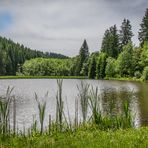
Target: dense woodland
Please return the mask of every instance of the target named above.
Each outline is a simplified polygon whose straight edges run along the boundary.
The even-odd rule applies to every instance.
[[[12,40],[1,37],[0,38],[0,75],[16,75],[17,70],[18,71],[20,72],[22,68],[22,66],[26,60],[28,60],[39,57],[46,58],[52,58],[67,59],[68,57],[61,54],[52,53],[46,52],[44,53],[40,51],[34,50],[31,49],[23,46],[18,43],[14,43]]]
[[[45,76],[45,75],[68,76],[68,75],[75,76],[85,76],[89,78],[95,79],[111,78],[130,77],[141,78],[144,80],[148,80],[148,9],[146,9],[145,14],[142,20],[138,34],[138,38],[140,42],[139,47],[135,47],[131,40],[134,35],[132,31],[132,26],[130,20],[124,19],[119,29],[116,25],[112,26],[105,31],[102,41],[101,50],[90,54],[88,45],[86,40],[84,40],[79,52],[78,56],[71,58],[69,58],[60,54],[50,53],[45,53],[27,48],[17,43],[17,44],[12,41],[5,38],[0,37],[0,75],[14,75],[18,74],[27,75],[40,75]]]

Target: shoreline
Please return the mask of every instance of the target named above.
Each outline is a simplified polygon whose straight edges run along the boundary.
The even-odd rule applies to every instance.
[[[0,76],[0,80],[7,79],[80,79],[84,80],[82,79],[89,80],[108,80],[119,81],[123,81],[136,82],[140,82],[147,83],[148,81],[143,81],[142,79],[132,78],[120,77],[122,78],[111,78],[97,79],[91,79],[85,76]]]

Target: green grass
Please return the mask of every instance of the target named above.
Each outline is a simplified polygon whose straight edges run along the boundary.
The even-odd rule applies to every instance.
[[[90,79],[88,77],[84,76],[0,76],[0,79]],[[134,81],[143,82],[143,80],[141,79],[133,78],[129,78],[123,77],[121,78],[105,78],[105,80],[113,80],[128,81]],[[144,82],[148,82],[148,81],[144,81]]]
[[[122,77],[120,78],[105,78],[105,80],[114,80],[127,81],[131,81],[144,82],[148,82],[148,81],[144,81],[141,79],[140,79],[133,77]]]
[[[0,79],[87,79],[87,77],[81,76],[0,76]]]
[[[26,137],[20,136],[12,137],[14,136],[6,137],[0,137],[0,147],[6,148],[4,147],[18,148],[29,147],[42,148],[46,147],[65,148],[79,148],[83,147],[92,148],[127,148],[125,147],[134,148],[147,148],[148,146],[148,127],[144,127],[137,129],[118,130],[114,131],[111,130],[107,131],[102,131],[97,129],[97,127],[90,127],[84,126],[86,127],[79,128],[77,131],[73,132],[54,133],[52,135],[44,134],[42,135],[38,134]]]

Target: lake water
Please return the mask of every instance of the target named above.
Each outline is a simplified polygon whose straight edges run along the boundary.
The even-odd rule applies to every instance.
[[[48,125],[48,117],[50,113],[52,120],[55,120],[56,102],[57,84],[57,80],[55,79],[12,79],[10,80],[0,80],[0,96],[5,95],[8,86],[15,88],[11,94],[16,96],[16,115],[17,125],[20,130],[25,126],[26,128],[31,126],[34,117],[38,120],[38,112],[37,103],[35,99],[35,92],[36,92],[40,101],[46,100],[47,104],[46,107],[45,126]],[[109,109],[109,103],[113,96],[117,96],[114,103],[118,106],[117,112],[120,111],[121,104],[124,99],[130,99],[130,109],[135,118],[134,122],[135,126],[148,125],[148,83],[134,82],[121,81],[101,80],[83,80],[84,82],[89,84],[95,88],[97,86],[99,89],[99,93],[102,94],[102,93],[110,95],[109,99],[102,98],[100,102],[100,108],[103,114]],[[81,80],[77,79],[63,79],[63,93],[64,107],[65,115],[68,116],[68,109],[70,116],[71,120],[74,120],[75,114],[75,99],[78,99],[78,92],[77,85],[80,85]],[[127,92],[134,92],[131,98],[126,97]],[[81,119],[80,103],[79,105],[79,121]],[[48,91],[48,97],[44,97]],[[87,114],[90,115],[90,109]],[[11,120],[12,122],[12,117]]]

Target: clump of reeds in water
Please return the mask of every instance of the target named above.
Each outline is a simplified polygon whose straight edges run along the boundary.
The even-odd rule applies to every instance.
[[[98,90],[98,88],[97,86],[95,90],[93,87],[92,87],[89,94],[89,106],[92,112],[91,118],[93,123],[97,124],[101,123],[102,116],[101,113],[100,106],[99,108],[100,104],[99,105],[100,101],[100,98]]]
[[[6,95],[2,97],[0,97],[0,134],[5,134],[3,135],[11,133],[10,132],[10,106],[12,101],[14,101],[14,106],[12,107],[15,107],[15,97],[13,96],[11,96],[11,94],[13,90],[13,88],[8,87],[6,93]],[[15,121],[16,116],[16,112],[14,112],[14,116],[13,116],[14,118],[14,122],[12,123],[15,123],[16,119]],[[15,124],[13,129],[14,131],[15,134]],[[15,111],[15,110],[16,109],[12,110]]]
[[[75,120],[73,124],[70,122],[67,122],[66,126],[64,123],[67,120],[64,114],[64,104],[62,94],[62,88],[63,80],[57,80],[57,84],[58,88],[56,96],[56,121],[51,122],[51,117],[49,113],[49,123],[48,132],[45,129],[45,133],[49,133],[50,134],[53,132],[59,132],[66,131],[62,129],[64,129],[73,131],[73,129],[78,129],[81,124],[78,123],[78,103],[80,103],[81,110],[83,121],[84,125],[83,123],[82,126],[88,124],[93,126],[97,126],[98,128],[102,130],[115,129],[124,128],[128,128],[133,126],[132,122],[132,118],[130,110],[130,106],[129,102],[131,95],[127,96],[127,99],[124,99],[120,108],[122,108],[122,112],[118,114],[114,114],[114,108],[116,108],[115,101],[111,101],[116,98],[114,97],[120,97],[117,95],[108,95],[111,93],[105,94],[105,97],[107,98],[103,98],[99,91],[98,87],[91,87],[90,89],[90,85],[86,83],[86,84],[81,81],[81,82],[80,86],[77,86],[78,90],[78,97],[76,101],[75,102]],[[13,97],[10,95],[12,91],[12,89],[8,88],[6,96],[3,100],[0,101],[0,134],[10,133],[10,128],[9,124],[10,118],[9,114],[10,110],[10,101],[11,103]],[[40,133],[42,134],[44,131],[44,124],[46,105],[46,101],[45,101],[41,103],[38,98],[37,94],[35,94],[35,98],[37,102],[38,106],[39,119],[40,125]],[[104,115],[100,108],[100,104],[102,99],[110,100],[110,106],[109,111],[108,113]],[[15,100],[14,103],[14,108],[13,112],[14,112],[13,132],[15,133],[16,125],[16,109]],[[33,131],[38,134],[37,125],[37,120],[35,120],[32,126]],[[91,116],[92,117],[88,118],[88,110],[92,111],[91,112]],[[31,136],[32,135],[33,135],[32,131],[27,133]],[[47,99],[47,94],[46,97]],[[24,134],[25,136],[25,131]]]
[[[44,122],[45,116],[46,102],[47,101],[45,101],[41,103],[38,99],[38,97],[36,93],[35,94],[35,98],[38,105],[39,116],[40,126],[40,131],[41,135],[43,132]],[[34,125],[35,131],[36,129],[36,120]],[[48,95],[48,92],[45,96],[46,99]]]
[[[85,123],[87,118],[88,107],[89,93],[89,87],[90,85],[86,83],[86,85],[82,80],[80,86],[77,85],[78,91],[78,97],[80,101],[81,111],[82,113],[83,123]]]
[[[63,119],[63,112],[64,114],[63,110],[63,106],[64,102],[63,104],[62,92],[62,88],[63,80],[59,80],[61,79],[57,80],[57,84],[58,88],[56,96],[56,123],[58,130],[59,128],[61,132],[62,129]]]

